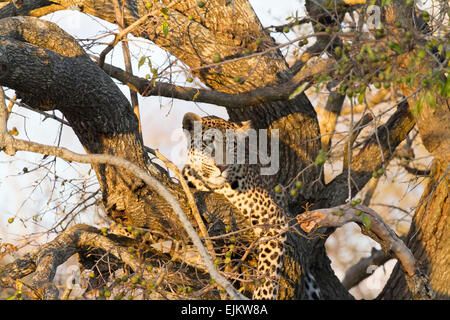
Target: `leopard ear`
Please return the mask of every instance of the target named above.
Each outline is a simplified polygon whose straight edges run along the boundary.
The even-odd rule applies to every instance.
[[[240,123],[240,127],[239,130],[243,132],[246,132],[253,127],[252,126],[251,120],[246,120],[248,121],[244,121]]]
[[[182,126],[184,130],[189,130],[187,131],[192,132],[194,129],[194,123],[200,121],[200,122],[202,121],[201,117],[200,117],[194,113],[193,113],[190,112],[185,114],[182,122]]]

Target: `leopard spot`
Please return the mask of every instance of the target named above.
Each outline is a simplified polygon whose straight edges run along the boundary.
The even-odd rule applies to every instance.
[[[190,181],[187,183],[190,188],[195,188],[195,185]]]
[[[278,252],[273,252],[271,256],[270,255],[270,259],[275,260],[276,261],[279,255]]]

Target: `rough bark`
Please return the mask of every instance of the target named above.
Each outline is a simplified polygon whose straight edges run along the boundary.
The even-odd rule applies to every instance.
[[[254,46],[251,50],[257,50],[254,44],[255,40],[261,37],[264,41],[259,50],[268,49],[273,41],[265,34],[261,25],[247,1],[234,1],[234,7],[228,6],[224,11],[222,6],[212,10],[200,17],[192,7],[195,1],[186,1],[181,5],[169,10],[169,24],[172,28],[167,39],[161,36],[160,20],[154,19],[146,26],[138,30],[138,35],[145,36],[172,53],[193,69],[202,65],[211,63],[213,53],[220,52],[224,59],[237,54],[236,50],[242,51],[241,42],[244,31],[248,38],[247,43]],[[307,97],[302,94],[295,99],[287,102],[266,103],[262,105],[230,111],[230,120],[246,120],[251,119],[255,128],[280,128],[280,160],[290,166],[283,166],[278,177],[274,178],[273,186],[277,182],[288,183],[293,173],[298,172],[314,160],[320,147],[319,131],[316,115]],[[268,54],[249,59],[243,59],[233,63],[221,65],[220,74],[225,76],[216,77],[217,73],[209,69],[197,71],[198,76],[207,84],[216,90],[233,93],[243,91],[267,85],[280,80],[285,81],[291,76],[283,57],[277,52],[269,52]],[[280,294],[286,298],[300,298],[302,269],[300,264],[309,265],[309,252],[314,248],[304,243],[304,238],[292,236],[292,248],[305,247],[302,253],[295,252],[284,265],[293,267],[286,268],[286,273],[291,282],[286,287],[286,293]],[[161,215],[170,221],[171,208],[161,209],[165,204],[154,197],[139,198],[147,204],[137,210],[131,210],[138,215],[131,224],[141,226],[162,226],[165,230],[169,227],[165,220],[161,221]],[[83,11],[97,16],[114,23],[113,9],[110,2],[100,5],[97,1],[92,7],[88,1],[83,7]],[[130,24],[149,11],[143,6],[127,7],[125,14],[126,24]],[[130,210],[122,206],[119,210],[111,210],[111,217],[127,222],[121,215]],[[136,194],[136,190],[141,190],[142,186],[120,189],[121,198],[113,199],[119,202],[126,193]],[[316,180],[320,169],[312,167],[313,174],[305,174],[304,184]],[[243,85],[237,86],[233,80],[236,74],[250,75]],[[117,180],[113,175],[100,175],[104,181]],[[327,270],[330,277],[336,278],[332,282],[340,284],[329,266]],[[234,20],[240,21],[242,25],[235,30]],[[341,296],[349,297],[345,290],[338,290]],[[187,17],[191,13],[194,17],[194,21],[190,23]],[[109,198],[105,205],[116,203]],[[129,144],[124,148],[129,151],[133,150]],[[184,29],[189,24],[189,33]],[[80,139],[83,144],[90,142],[88,141]],[[74,118],[67,115],[69,122]],[[315,183],[316,190],[321,184]],[[308,191],[309,195],[313,194],[312,189]],[[209,39],[205,43],[200,39]],[[159,22],[155,27],[153,21]],[[144,211],[147,207],[151,207],[148,211]],[[147,219],[152,221],[146,225]],[[180,192],[179,196],[185,201]],[[230,38],[230,33],[235,35]],[[176,225],[173,221],[171,226]]]
[[[1,20],[3,33],[7,38],[1,41],[2,63],[5,68],[1,78],[2,83],[16,90],[18,98],[27,104],[37,109],[44,110],[58,109],[64,114],[85,149],[89,153],[98,153],[113,154],[131,161],[144,168],[148,168],[155,175],[158,171],[150,165],[142,144],[138,131],[138,123],[128,101],[109,77],[93,63],[80,47],[74,46],[74,41],[60,29],[52,24],[43,32],[41,23],[37,20],[24,17]],[[112,218],[136,226],[153,226],[160,231],[164,230],[168,225],[161,226],[161,219],[149,213],[150,208],[157,212],[164,212],[158,206],[167,207],[164,203],[159,204],[157,197],[150,200],[152,193],[141,181],[135,179],[123,170],[108,166],[94,166],[101,187],[104,205]],[[151,204],[144,205],[142,199],[149,199]],[[53,43],[51,39],[58,40]]]
[[[430,284],[439,299],[450,299],[450,214],[449,188],[450,152],[450,103],[448,99],[440,99],[437,106],[433,107],[426,105],[420,115],[418,128],[424,145],[434,157],[429,180],[416,209],[410,230],[407,236],[406,243],[413,253],[416,259],[430,279]],[[383,299],[411,299],[412,295],[408,288],[403,272],[400,267],[396,266],[388,282],[380,296]]]
[[[207,1],[204,8],[198,8],[197,1],[188,0],[177,3],[166,1],[167,9],[168,36],[164,37],[161,26],[164,17],[158,9],[147,9],[144,2],[124,1],[124,15],[125,25],[129,25],[153,10],[154,14],[148,21],[132,32],[135,35],[149,39],[178,58],[191,69],[193,74],[197,76],[207,85],[215,90],[230,93],[243,92],[283,81],[288,81],[292,76],[282,55],[275,47],[273,40],[267,35],[247,0],[232,1]],[[315,111],[305,95],[301,94],[291,101],[268,103],[234,110],[227,108],[231,121],[251,120],[256,129],[265,128],[280,129],[280,159],[289,166],[283,166],[277,175],[273,177],[273,185],[279,183],[286,184],[292,179],[292,175],[299,172],[314,160],[320,148],[320,133]],[[53,1],[66,8],[76,5],[81,11],[110,22],[116,23],[113,1]],[[305,195],[296,204],[300,206],[305,204],[305,198],[311,197],[314,192],[320,189],[320,183],[313,183],[318,175],[318,169],[314,167],[305,171],[303,177],[305,186],[313,184],[310,189],[304,188]],[[10,8],[7,14],[33,14],[31,2],[27,10]],[[220,54],[222,60],[237,59],[231,63],[223,63],[214,67],[213,58],[214,54]],[[265,54],[247,57],[243,50],[249,49],[254,53],[270,50]],[[234,81],[234,76],[241,76],[245,81],[240,85]],[[44,4],[35,3],[33,8],[45,8]],[[261,39],[262,43],[258,47],[256,39]]]
[[[9,70],[0,81],[4,85],[16,89],[24,101],[38,109],[58,109],[63,112],[88,152],[114,154],[134,162],[143,168],[147,168],[169,188],[188,212],[187,201],[180,187],[171,183],[149,163],[138,135],[138,124],[129,104],[105,73],[96,67],[84,54],[78,53],[70,57],[44,43],[38,43],[30,37],[24,40],[45,49],[17,41],[17,36],[10,36],[1,44],[9,59],[3,63],[9,66],[27,66],[23,70],[19,67]],[[292,76],[284,59],[262,27],[248,1],[208,1],[205,8],[198,8],[196,1],[189,0],[179,3],[168,3],[167,18],[157,11],[148,22],[136,29],[132,34],[146,38],[173,54],[189,67],[208,86],[218,91],[236,93],[288,81]],[[232,121],[251,120],[255,128],[280,129],[280,171],[272,180],[272,184],[286,184],[299,172],[314,161],[321,147],[319,127],[315,111],[305,95],[301,94],[294,99],[287,101],[269,102],[246,107],[226,109]],[[125,172],[112,167],[97,166],[96,170],[103,193],[103,201],[109,215],[115,220],[164,232],[169,228],[180,230],[169,206],[140,181],[136,181]],[[335,276],[324,248],[324,240],[331,230],[327,230],[323,238],[306,239],[295,233],[289,233],[289,244],[292,249],[286,257],[281,294],[282,299],[301,298],[303,290],[302,275],[305,268],[309,269],[318,280],[324,299],[347,299],[351,297]],[[347,172],[345,171],[328,186],[324,186],[320,167],[312,166],[300,177],[306,187],[290,205],[298,214],[308,201],[329,206],[342,204],[347,197]],[[27,14],[36,16],[75,5],[82,11],[115,24],[114,6],[111,1],[26,1],[21,8],[12,7],[10,3],[0,10],[0,17]],[[406,137],[414,122],[405,106],[401,105],[385,126],[378,129],[382,139],[381,152],[389,158],[397,145]],[[375,138],[367,142],[365,152],[355,157],[351,167],[357,182],[354,190],[361,188],[369,181],[373,170],[382,164],[378,142]],[[200,195],[199,209],[215,222],[225,215],[229,220],[233,209],[220,197],[213,195]],[[124,24],[129,25],[150,12],[143,2],[125,1]],[[169,30],[167,37],[163,35],[161,24],[164,19],[168,20]],[[212,56],[219,53],[223,62],[213,65]],[[233,79],[238,75],[246,80],[238,85]],[[244,48],[256,53],[246,58]],[[75,80],[58,73],[76,75]],[[42,93],[42,83],[47,83],[49,87]],[[46,59],[50,64],[42,64],[39,59]],[[29,76],[31,70],[38,75],[34,78]],[[31,57],[23,54],[31,49]],[[261,45],[256,44],[256,39],[261,39]],[[73,96],[81,99],[74,102]],[[218,232],[224,232],[220,226]]]
[[[449,177],[450,155],[450,101],[448,97],[443,97],[436,93],[432,93],[436,99],[436,105],[432,106],[425,102],[417,120],[419,133],[424,146],[434,158],[431,168],[430,177],[414,214],[412,224],[406,239],[406,243],[423,269],[430,279],[430,284],[438,299],[450,299],[450,279],[449,264],[450,232]],[[402,269],[397,265],[383,291],[379,296],[380,299],[409,299],[414,298],[408,288]],[[412,28],[417,26],[412,18],[413,11],[403,6],[399,1],[394,1],[395,8],[387,17],[393,21],[399,20],[402,24]],[[402,87],[403,95],[408,95],[419,87],[417,81],[414,85]],[[425,72],[424,67],[419,65],[414,71]],[[409,61],[408,56],[399,62],[407,65]],[[419,97],[416,95],[411,98],[411,103],[415,103]],[[422,91],[429,90],[424,87]]]

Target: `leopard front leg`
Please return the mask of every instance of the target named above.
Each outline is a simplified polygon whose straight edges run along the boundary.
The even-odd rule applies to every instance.
[[[253,294],[253,299],[261,300],[276,299],[278,294],[278,285],[280,276],[282,269],[285,243],[286,239],[287,224],[285,215],[283,210],[271,201],[266,209],[258,212],[253,211],[250,215],[250,219],[251,225],[255,227],[254,231],[256,236],[259,237],[257,276],[264,281],[256,288]]]
[[[282,239],[271,239],[266,242],[264,238],[259,239],[263,242],[259,246],[258,265],[257,269],[258,273],[258,277],[262,277],[263,281],[256,289],[253,294],[253,299],[263,300],[276,299],[278,294],[278,285],[282,267],[284,251],[284,243],[286,239],[283,235]]]

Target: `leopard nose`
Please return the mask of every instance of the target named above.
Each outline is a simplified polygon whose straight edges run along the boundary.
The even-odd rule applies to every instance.
[[[217,166],[219,169],[221,173],[225,171],[228,167],[228,165],[217,165]]]

